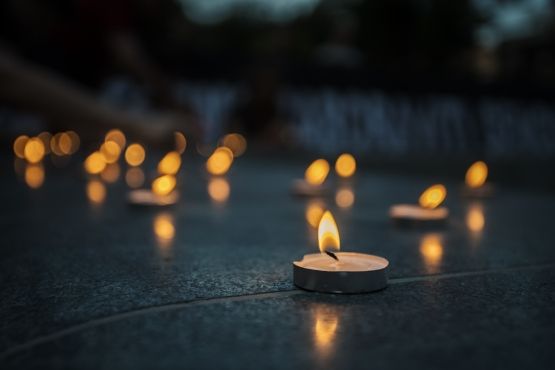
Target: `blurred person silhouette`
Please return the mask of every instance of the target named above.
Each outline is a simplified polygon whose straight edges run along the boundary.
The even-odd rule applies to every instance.
[[[159,141],[174,129],[181,129],[193,136],[199,137],[203,134],[194,111],[190,106],[175,99],[169,77],[147,52],[141,41],[138,27],[145,24],[145,19],[158,23],[175,24],[183,20],[182,14],[173,0],[54,0],[50,1],[32,0],[6,0],[0,3],[0,103],[23,111],[35,113],[52,125],[89,130],[117,127],[148,140]],[[124,73],[137,81],[145,88],[151,100],[163,113],[148,116],[129,113],[98,100],[93,94],[111,75]]]

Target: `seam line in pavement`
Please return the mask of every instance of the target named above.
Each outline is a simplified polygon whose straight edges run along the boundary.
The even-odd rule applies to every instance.
[[[54,341],[77,332],[98,326],[134,317],[152,313],[164,312],[182,308],[229,302],[237,302],[256,299],[276,298],[293,296],[300,294],[315,294],[296,289],[242,295],[211,298],[167,304],[142,308],[136,310],[120,313],[86,322],[46,335],[40,336],[34,339],[11,348],[1,353],[0,354],[0,359],[3,359],[16,353],[33,348],[38,345]],[[431,281],[453,278],[494,274],[512,272],[526,270],[537,270],[555,267],[555,263],[547,264],[515,267],[499,269],[462,272],[410,277],[404,278],[392,278],[388,280],[389,285],[394,285],[414,282]]]

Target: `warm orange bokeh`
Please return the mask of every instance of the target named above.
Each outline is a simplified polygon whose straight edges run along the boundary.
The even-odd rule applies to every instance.
[[[305,172],[305,181],[311,185],[317,186],[322,184],[326,179],[328,175],[329,171],[329,163],[324,159],[317,159],[309,165]]]
[[[446,196],[447,192],[445,186],[437,184],[430,187],[424,191],[421,195],[419,199],[419,203],[421,207],[430,209],[434,209],[438,207],[444,200]]]
[[[356,160],[352,155],[348,153],[344,153],[339,156],[336,161],[335,165],[335,169],[338,175],[345,178],[350,177],[355,173],[356,169]]]

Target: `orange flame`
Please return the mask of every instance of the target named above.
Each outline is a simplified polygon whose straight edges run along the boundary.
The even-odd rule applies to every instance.
[[[176,185],[176,180],[174,176],[170,175],[163,175],[154,180],[152,184],[152,191],[157,195],[164,196],[169,194],[175,189]]]
[[[444,200],[446,196],[447,192],[445,186],[437,184],[430,187],[424,191],[421,195],[419,199],[419,203],[421,207],[430,209],[434,209],[438,207]]]
[[[352,155],[348,153],[344,153],[339,156],[336,161],[335,165],[335,169],[338,175],[345,178],[350,177],[355,173],[356,169],[356,160]]]
[[[469,167],[466,173],[465,180],[466,184],[471,188],[478,188],[484,185],[486,181],[488,174],[488,168],[484,161],[477,161]]]
[[[214,175],[222,175],[226,173],[230,168],[234,158],[233,153],[230,148],[224,147],[218,147],[208,159],[206,163],[206,167],[208,172]]]
[[[326,211],[320,220],[318,228],[318,236],[319,248],[322,253],[329,249],[332,249],[336,251],[340,251],[340,239],[338,229],[335,221],[330,211]]]

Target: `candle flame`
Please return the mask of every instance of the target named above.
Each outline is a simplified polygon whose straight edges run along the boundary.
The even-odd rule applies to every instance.
[[[42,141],[37,137],[33,137],[26,141],[24,148],[24,156],[27,161],[32,164],[39,163],[44,158],[45,152],[45,147]]]
[[[176,178],[171,175],[163,175],[154,180],[152,184],[152,191],[157,195],[164,196],[169,194],[175,189],[176,185]]]
[[[419,199],[419,203],[421,207],[430,209],[434,209],[438,207],[444,200],[446,196],[447,192],[445,186],[437,184],[430,187],[424,191],[421,195]]]
[[[233,153],[230,148],[224,147],[218,147],[208,159],[206,163],[206,167],[208,172],[214,175],[222,175],[226,173],[230,168],[234,158]]]
[[[181,159],[180,155],[177,151],[173,151],[166,154],[161,160],[158,165],[157,169],[160,174],[169,175],[175,175],[179,171],[181,164]]]
[[[99,174],[105,169],[106,165],[106,160],[104,156],[101,152],[97,151],[89,155],[86,159],[84,163],[85,170],[90,174]]]
[[[466,173],[465,181],[467,185],[471,188],[478,188],[484,185],[486,181],[488,174],[488,168],[485,162],[481,161],[477,161],[471,165],[468,169]]]
[[[328,250],[331,249],[335,251],[340,251],[340,238],[337,226],[335,221],[330,211],[325,211],[324,214],[320,220],[318,228],[318,236],[319,246],[320,252],[324,253]]]
[[[305,179],[307,183],[314,186],[321,185],[325,180],[328,175],[330,167],[328,162],[324,159],[317,159],[309,165],[305,172]]]
[[[138,166],[142,164],[145,159],[145,151],[141,144],[135,143],[128,146],[125,152],[125,159],[127,163],[131,166]]]

